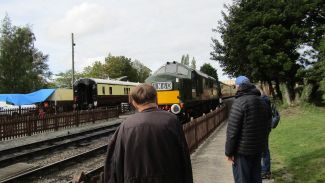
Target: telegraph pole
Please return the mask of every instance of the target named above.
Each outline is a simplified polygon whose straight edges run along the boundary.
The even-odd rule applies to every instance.
[[[74,38],[74,34],[73,33],[71,34],[72,38],[71,36],[72,40],[72,88],[75,80],[74,75],[74,45],[75,47]]]

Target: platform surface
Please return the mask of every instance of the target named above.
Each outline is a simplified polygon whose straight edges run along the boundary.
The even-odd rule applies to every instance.
[[[232,173],[232,167],[231,163],[227,161],[225,155],[224,151],[225,145],[227,124],[228,123],[224,122],[205,140],[191,156],[194,183],[233,183],[234,181]],[[263,180],[263,183],[274,183],[274,180]]]

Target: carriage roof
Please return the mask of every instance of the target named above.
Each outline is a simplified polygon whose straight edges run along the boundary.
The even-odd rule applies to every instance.
[[[80,78],[82,79],[78,79],[75,83],[75,85],[81,83],[88,85],[92,82],[98,84],[104,84],[121,85],[132,86],[136,86],[142,83],[137,82],[137,83],[135,82],[123,81],[108,79],[91,78]]]

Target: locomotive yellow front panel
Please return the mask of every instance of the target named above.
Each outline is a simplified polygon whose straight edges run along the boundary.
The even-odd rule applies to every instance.
[[[178,100],[179,95],[179,91],[178,90],[175,90],[171,91],[157,91],[157,93],[158,105],[171,104],[178,104],[179,102],[179,98]]]

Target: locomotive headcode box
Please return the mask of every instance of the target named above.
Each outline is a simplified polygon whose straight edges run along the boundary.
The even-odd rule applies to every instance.
[[[172,82],[155,82],[157,83],[152,83],[153,87],[157,90],[172,90]]]

